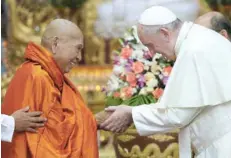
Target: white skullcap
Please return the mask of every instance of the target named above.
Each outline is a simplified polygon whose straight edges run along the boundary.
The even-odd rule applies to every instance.
[[[163,25],[168,24],[176,20],[177,18],[175,14],[173,12],[166,8],[161,6],[152,6],[144,11],[141,15],[139,19],[139,23],[143,25]]]

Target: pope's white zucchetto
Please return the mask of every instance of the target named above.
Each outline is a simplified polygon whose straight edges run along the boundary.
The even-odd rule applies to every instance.
[[[163,25],[168,24],[176,20],[177,18],[175,14],[170,10],[167,8],[160,6],[153,6],[147,9],[141,14],[138,23],[144,25]]]

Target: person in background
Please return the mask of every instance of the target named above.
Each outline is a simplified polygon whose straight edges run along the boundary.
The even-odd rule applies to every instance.
[[[199,17],[195,20],[195,23],[211,29],[219,33],[223,36],[229,40],[231,40],[231,23],[224,15],[219,12],[216,12],[212,11],[214,12],[209,12]]]

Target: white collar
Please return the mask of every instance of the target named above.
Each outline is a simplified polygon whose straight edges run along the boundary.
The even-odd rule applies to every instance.
[[[190,22],[184,22],[179,32],[175,46],[175,48],[174,48],[176,56],[178,56],[180,49],[181,46],[183,42],[186,38],[188,34],[194,23]]]

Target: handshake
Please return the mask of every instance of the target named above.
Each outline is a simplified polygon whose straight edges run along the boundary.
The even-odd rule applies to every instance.
[[[95,115],[95,116],[97,123],[98,129],[109,131],[116,133],[121,133],[125,131],[133,122],[132,115],[132,107],[124,105],[119,105],[121,106],[112,106],[105,109],[105,111],[100,112]]]

